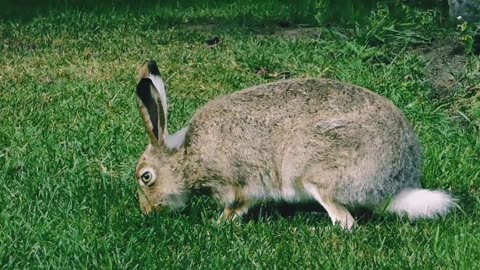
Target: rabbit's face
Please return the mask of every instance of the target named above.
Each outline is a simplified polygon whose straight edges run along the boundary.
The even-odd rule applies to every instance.
[[[172,171],[167,155],[163,153],[158,147],[149,144],[141,157],[137,165],[135,176],[138,187],[139,201],[141,209],[146,214],[150,214],[153,210],[157,211],[161,211],[167,208],[174,209],[184,206],[185,202],[183,188],[180,181],[177,180]]]
[[[162,204],[161,196],[156,194],[160,194],[157,190],[159,189],[161,180],[161,176],[156,168],[155,164],[160,164],[159,158],[155,158],[155,148],[150,145],[149,144],[144,153],[141,157],[137,165],[135,176],[138,187],[138,193],[139,197],[140,207],[145,214],[149,214],[154,208],[159,209]]]

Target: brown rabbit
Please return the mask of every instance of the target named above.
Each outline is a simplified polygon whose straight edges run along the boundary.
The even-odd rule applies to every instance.
[[[455,203],[454,199],[445,192],[422,189],[419,181],[421,168],[421,148],[418,140],[405,116],[388,100],[363,88],[328,79],[301,79],[287,80],[253,87],[213,100],[198,110],[187,127],[172,135],[167,132],[167,94],[155,61],[150,61],[142,68],[137,88],[138,102],[150,141],[136,168],[136,177],[139,187],[140,206],[147,215],[152,209],[173,208],[184,206],[191,190],[208,189],[225,208],[220,218],[228,220],[244,215],[252,205],[262,201],[277,200],[292,202],[316,201],[325,208],[334,224],[338,222],[343,229],[350,229],[355,221],[347,208],[362,206],[374,210],[383,209],[411,219],[430,218],[446,214]]]

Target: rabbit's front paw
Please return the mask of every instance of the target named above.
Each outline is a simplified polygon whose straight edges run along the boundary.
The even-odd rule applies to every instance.
[[[225,207],[224,211],[223,211],[218,220],[218,224],[226,221],[231,221],[236,220],[241,217],[248,212],[249,209],[252,204],[248,202],[244,202],[240,204],[236,202],[235,207],[229,206]]]

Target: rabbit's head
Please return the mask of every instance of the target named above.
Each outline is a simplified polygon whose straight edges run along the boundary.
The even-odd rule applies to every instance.
[[[136,89],[139,107],[146,130],[150,142],[137,164],[135,176],[137,182],[140,206],[144,213],[149,214],[153,209],[160,210],[167,208],[175,208],[183,206],[185,202],[185,195],[184,186],[179,176],[176,172],[177,161],[177,157],[179,153],[167,145],[168,138],[167,121],[167,99],[165,87],[158,68],[154,61],[150,61],[140,69],[139,81]]]

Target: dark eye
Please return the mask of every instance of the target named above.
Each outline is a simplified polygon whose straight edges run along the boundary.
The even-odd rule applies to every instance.
[[[146,184],[148,184],[152,179],[152,173],[148,171],[144,173],[143,173],[141,177],[142,182]]]

